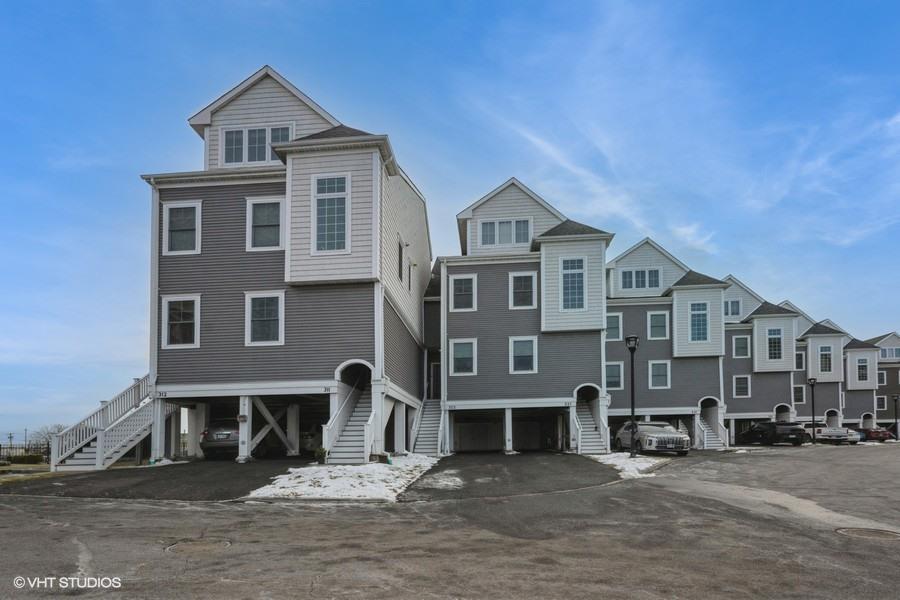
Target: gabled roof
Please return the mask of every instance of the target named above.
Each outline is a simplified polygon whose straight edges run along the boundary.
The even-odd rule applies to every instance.
[[[758,317],[777,316],[783,316],[787,317],[792,316],[796,316],[798,313],[792,310],[771,303],[765,300],[761,305],[749,314],[743,321],[746,322]]]
[[[568,219],[546,231],[537,237],[557,237],[583,235],[611,235],[609,233],[591,226]]]
[[[844,346],[844,350],[877,350],[879,347],[874,344],[854,338]]]
[[[681,287],[707,286],[728,287],[727,283],[723,281],[695,271],[690,270],[670,287],[672,288]]]
[[[655,241],[648,237],[646,237],[620,254],[615,258],[607,263],[607,267],[614,267],[616,262],[634,251],[645,244],[649,245],[655,249],[686,271],[692,270],[684,263],[678,259]]]
[[[845,329],[840,326],[830,319],[823,319],[822,323],[837,330],[846,335],[849,335]]]
[[[800,338],[804,338],[809,336],[824,335],[844,335],[844,332],[838,330],[826,325],[822,321],[814,324],[801,335]]]
[[[785,308],[794,312],[807,319],[811,323],[816,323],[817,321],[810,316],[801,309],[798,306],[786,299],[778,304],[778,306]]]
[[[361,137],[375,135],[368,132],[342,125],[338,125],[325,130],[296,138],[296,140],[334,139],[338,138]]]
[[[893,332],[888,332],[888,333],[865,340],[866,342],[874,344],[879,344],[887,338],[893,335],[900,337],[900,334]]]
[[[752,289],[736,277],[729,273],[723,280],[724,281],[732,284],[742,288],[743,289],[759,302],[762,303],[766,300],[758,294]]]
[[[516,186],[523,192],[558,218],[564,221],[568,219],[565,216],[542,198],[522,183],[516,177],[512,177],[505,182],[466,208],[457,215],[458,220],[468,219],[472,218],[474,209],[480,206],[504,190],[511,186]]]
[[[262,79],[267,76],[272,78],[330,124],[334,126],[340,125],[340,122],[268,65],[264,65],[262,68],[222,95],[188,119],[189,125],[203,138],[205,126],[210,125],[212,114]]]

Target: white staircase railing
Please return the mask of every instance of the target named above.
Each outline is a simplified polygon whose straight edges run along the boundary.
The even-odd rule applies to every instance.
[[[715,422],[716,432],[722,443],[724,447],[728,447],[730,440],[730,436],[728,431],[723,424],[716,420]]]
[[[438,432],[437,453],[439,457],[448,454],[447,449],[448,444],[446,443],[445,436],[445,416],[446,412],[442,406],[438,428]]]
[[[372,448],[374,441],[374,419],[376,414],[374,409],[370,414],[364,426],[363,462],[365,463],[369,462]]]
[[[77,423],[62,431],[54,437],[51,450],[52,454],[51,465],[56,466],[60,462],[88,443],[101,431],[109,427],[138,406],[149,396],[149,376],[143,376],[128,388],[109,401],[102,404],[99,408]]]
[[[413,452],[415,448],[415,443],[418,436],[419,428],[421,424],[422,417],[425,411],[427,399],[423,399],[421,406],[417,411],[412,424],[409,443],[408,444],[408,451]]]
[[[576,453],[581,453],[582,443],[582,428],[579,417],[576,410],[575,418],[569,420],[574,424],[575,428],[575,438],[576,444],[574,449]]]
[[[351,401],[354,396],[359,397],[362,392],[354,385],[350,389],[340,406],[336,412],[323,427],[322,440],[322,447],[329,451],[337,441],[343,429],[351,416],[356,403]]]

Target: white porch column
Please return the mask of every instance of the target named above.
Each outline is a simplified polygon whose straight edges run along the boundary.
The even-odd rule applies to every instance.
[[[181,441],[181,408],[179,407],[169,416],[169,440],[168,457],[173,458],[182,454]]]
[[[236,461],[240,463],[245,463],[251,460],[252,414],[252,396],[240,396],[239,403],[238,419],[239,423],[239,443],[238,454]]]
[[[607,452],[611,452],[611,447],[610,432],[608,422],[608,412],[611,401],[611,397],[608,393],[599,397],[599,411],[600,421],[598,424],[602,429],[603,442]]]
[[[735,419],[730,419],[729,422],[730,445],[733,445],[735,443],[736,429],[735,423]]]
[[[165,398],[154,397],[152,401],[151,450],[150,462],[152,463],[165,457]]]
[[[394,409],[394,448],[396,454],[405,453],[407,449],[406,445],[407,431],[407,405],[402,402],[396,402]]]
[[[204,457],[200,444],[201,433],[205,430],[206,426],[207,404],[203,403],[197,403],[194,408],[188,410],[187,452],[188,456],[199,457]]]
[[[578,447],[577,426],[577,404],[568,408],[569,430],[569,451],[579,451]]]
[[[371,397],[372,411],[375,413],[372,421],[374,429],[373,434],[373,445],[371,452],[375,454],[379,454],[384,452],[384,429],[386,424],[386,420],[389,415],[386,411],[385,402],[385,385],[383,381],[372,382],[371,389]]]
[[[287,453],[288,456],[296,456],[299,454],[300,438],[300,407],[299,403],[288,404],[286,417],[287,421],[287,437],[290,447]]]
[[[513,441],[512,418],[512,409],[506,407],[504,417],[504,452],[513,452]]]

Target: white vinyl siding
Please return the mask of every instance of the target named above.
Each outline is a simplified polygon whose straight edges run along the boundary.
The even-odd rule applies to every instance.
[[[677,357],[696,356],[717,356],[725,354],[725,335],[722,311],[722,291],[719,287],[711,289],[676,289],[673,293],[672,315],[673,355]],[[703,337],[703,326],[698,329],[697,325],[705,321],[705,339],[697,340],[692,338],[692,334]]]
[[[842,336],[810,336],[807,341],[808,346],[807,367],[809,377],[815,377],[820,382],[844,382],[844,362],[841,357]],[[822,368],[824,364],[830,363],[830,370],[825,372]],[[821,348],[829,348],[824,354],[825,359]]]
[[[795,358],[796,342],[792,324],[793,317],[786,316],[784,317],[762,317],[753,319],[753,355],[754,371],[769,372],[793,371]],[[778,360],[769,360],[768,336],[768,329],[782,329],[782,357]]]
[[[879,385],[883,385],[884,371],[876,371],[878,358],[878,350],[874,349],[869,350],[860,349],[846,351],[848,366],[846,378],[847,386],[847,390],[876,390]],[[860,378],[864,371],[867,376],[865,379]]]
[[[736,314],[726,314],[725,317],[726,322],[739,322],[760,306],[759,300],[741,286],[733,282],[724,292],[723,299],[725,303],[733,302],[737,301],[739,310]]]
[[[684,269],[649,244],[643,244],[627,255],[619,259],[615,266],[613,296],[618,297],[657,296],[667,289],[686,273]],[[622,289],[622,273],[626,271],[632,272],[632,284],[634,284],[634,278],[633,271],[659,270],[659,286],[655,288],[644,287],[640,288],[633,287],[626,289]]]
[[[479,223],[483,221],[513,221],[511,233],[514,241],[516,232],[515,220],[530,220],[531,237],[536,237],[560,223],[560,219],[515,185],[510,185],[494,196],[473,210],[472,217],[467,224],[468,255],[505,254],[512,252],[527,251],[531,242],[506,244],[481,245],[481,231]],[[500,232],[495,228],[494,235],[495,242],[499,238]]]
[[[546,242],[541,244],[541,260],[542,266],[540,275],[542,295],[541,305],[542,327],[543,331],[555,331],[601,329],[605,327],[605,306],[606,302],[604,277],[605,241],[586,241]],[[562,310],[561,267],[564,258],[584,258],[584,308],[575,310]]]

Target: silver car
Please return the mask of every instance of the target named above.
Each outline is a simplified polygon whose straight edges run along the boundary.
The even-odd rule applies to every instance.
[[[680,455],[686,455],[691,447],[691,440],[689,436],[676,430],[669,422],[637,422],[635,434],[635,452],[676,452]],[[613,446],[616,451],[630,450],[632,423],[629,422],[619,429],[614,440]]]

